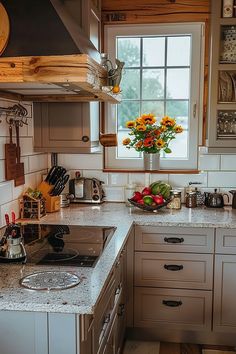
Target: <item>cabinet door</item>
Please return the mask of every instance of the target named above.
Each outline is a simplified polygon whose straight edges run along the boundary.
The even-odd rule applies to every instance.
[[[42,117],[43,135],[42,137],[44,146],[61,147],[70,147],[79,146],[83,143],[82,138],[84,135],[89,135],[89,132],[86,133],[87,127],[86,123],[86,118],[88,118],[88,107],[86,103],[72,104],[70,103],[69,105],[62,103],[52,103],[48,104],[44,104],[42,108]]]
[[[214,331],[232,332],[236,332],[236,296],[235,298],[236,290],[236,255],[216,255],[215,260],[215,271],[214,302],[213,327]]]
[[[32,312],[12,311],[0,311],[0,354],[48,354],[48,343],[47,320],[47,314],[45,313]]]
[[[160,289],[154,288],[136,287],[135,290],[134,323],[135,327],[167,327],[171,330],[177,330],[184,329],[189,331],[192,330],[211,330],[211,319],[212,295],[210,291],[189,290],[169,289]]]
[[[232,153],[236,151],[236,129],[235,120],[236,116],[235,111],[235,92],[236,90],[234,80],[230,79],[236,74],[236,66],[233,45],[231,45],[233,37],[231,34],[232,29],[234,29],[236,23],[235,18],[231,17],[222,18],[222,0],[211,1],[211,32],[210,59],[209,91],[208,100],[208,137],[207,144],[209,147],[208,151],[217,153],[226,152]]]
[[[59,152],[86,153],[98,151],[99,143],[99,102],[83,103],[63,103],[58,102],[54,103],[34,103],[34,126],[35,130],[34,141],[34,146],[36,151]]]

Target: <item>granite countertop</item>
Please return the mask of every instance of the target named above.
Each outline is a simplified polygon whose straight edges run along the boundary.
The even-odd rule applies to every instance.
[[[96,303],[114,264],[121,251],[121,250],[127,239],[128,234],[133,224],[144,225],[194,227],[213,227],[236,228],[236,210],[232,210],[230,206],[223,209],[207,209],[201,208],[189,209],[184,207],[180,210],[161,209],[156,213],[145,212],[136,208],[128,208],[122,203],[105,203],[97,206],[91,205],[74,205],[69,208],[62,209],[58,213],[49,214],[42,219],[40,223],[56,224],[79,225],[116,226],[116,230],[112,238],[94,268],[62,267],[35,266],[27,264],[25,265],[1,264],[0,287],[0,310],[10,310],[88,314],[93,313]],[[73,272],[81,278],[81,283],[77,286],[70,289],[58,291],[34,291],[25,289],[20,286],[19,281],[23,276],[43,270],[64,270]]]

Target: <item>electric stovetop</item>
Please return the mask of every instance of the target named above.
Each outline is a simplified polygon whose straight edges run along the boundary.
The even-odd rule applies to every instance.
[[[39,224],[28,224],[21,227],[27,256],[27,263],[42,265],[52,265],[88,267],[94,267],[99,258],[113,235],[116,228],[114,227],[90,226],[61,225]]]

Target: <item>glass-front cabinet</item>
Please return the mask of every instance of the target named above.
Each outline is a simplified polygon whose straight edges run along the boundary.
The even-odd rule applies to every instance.
[[[236,11],[232,4],[232,11],[225,10],[226,0],[214,0],[212,3],[212,13],[210,53],[209,88],[208,115],[208,138],[207,143],[209,152],[230,153],[235,153],[236,149],[236,16]]]

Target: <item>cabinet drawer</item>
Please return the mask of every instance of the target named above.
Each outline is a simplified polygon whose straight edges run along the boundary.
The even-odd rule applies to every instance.
[[[216,253],[231,254],[236,254],[236,229],[217,229],[216,232]]]
[[[212,289],[213,267],[213,255],[203,254],[181,254],[150,252],[135,252],[135,285],[140,286],[152,286],[176,288],[206,289],[210,290]]]
[[[149,226],[135,226],[135,250],[144,251],[154,251],[177,252],[188,252],[211,253],[214,251],[214,229],[208,228],[169,227]]]
[[[101,349],[102,345],[104,345],[107,332],[109,329],[111,322],[111,315],[115,305],[116,281],[114,273],[113,273],[103,294],[95,310],[94,318],[94,348],[96,353]]]
[[[135,288],[134,323],[136,327],[148,327],[167,326],[172,329],[201,330],[211,329],[211,303],[212,295],[210,291],[188,290],[154,289],[156,288]]]

